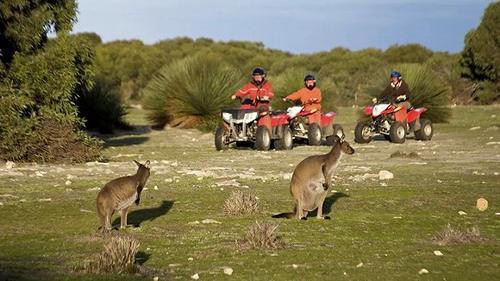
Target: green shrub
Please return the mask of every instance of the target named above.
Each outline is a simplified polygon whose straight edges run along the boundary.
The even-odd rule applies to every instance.
[[[159,72],[148,84],[144,90],[143,107],[149,111],[147,117],[153,122],[156,127],[162,127],[167,124],[182,127],[194,127],[212,120],[220,111],[222,107],[230,105],[232,101],[229,97],[243,84],[241,76],[237,70],[225,64],[216,56],[205,56],[197,55],[173,63],[162,68]]]

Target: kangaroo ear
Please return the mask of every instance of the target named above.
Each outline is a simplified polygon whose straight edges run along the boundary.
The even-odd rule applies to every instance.
[[[151,161],[147,160],[144,165],[145,167],[149,169],[150,167],[150,162]]]
[[[134,160],[133,160],[136,165],[140,167],[141,165],[138,161]]]

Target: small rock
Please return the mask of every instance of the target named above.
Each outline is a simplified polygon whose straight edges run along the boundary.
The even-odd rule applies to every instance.
[[[495,215],[500,216],[500,212],[496,212]]]
[[[206,224],[220,224],[222,223],[213,219],[205,219],[201,221],[201,223]]]
[[[402,219],[402,217],[400,216],[394,216],[393,219]]]
[[[9,170],[13,168],[14,166],[15,168],[15,163],[11,161],[7,161],[5,165],[5,168]]]
[[[394,177],[393,173],[390,172],[385,170],[381,170],[380,172],[379,170],[379,178],[380,180],[384,180],[393,179]]]
[[[487,142],[486,145],[500,145],[500,142],[496,141],[498,142]]]
[[[70,174],[67,174],[66,178],[69,180],[76,178],[76,177]]]
[[[438,183],[442,183],[443,181],[438,179],[437,182]]]
[[[387,183],[382,182],[381,181],[380,186],[386,187],[387,185]]]
[[[473,131],[477,130],[481,128],[480,126],[474,126],[476,127],[472,127],[468,130]]]
[[[191,279],[196,280],[200,279],[199,278],[199,274],[197,273],[193,275],[192,274]]]
[[[44,175],[42,172],[38,171],[37,172],[36,170],[35,175],[39,177],[43,177]]]
[[[1,202],[0,201],[0,206],[1,206],[5,205]]]
[[[461,215],[467,215],[467,213],[463,211],[458,211],[458,214]]]
[[[153,281],[158,281],[159,279],[158,275],[157,277],[156,275],[154,278],[153,276]]]
[[[22,202],[26,202],[28,200],[24,199],[21,199],[18,201]]]
[[[496,176],[498,176],[500,174],[497,172],[492,173]]]
[[[73,183],[69,180],[67,180],[65,183],[66,186],[69,186]]]
[[[44,199],[40,199],[37,201],[42,202],[49,202],[53,200],[50,198],[42,198]]]
[[[233,271],[234,270],[230,267],[223,267],[223,270],[224,274],[228,275],[232,275]]]
[[[295,269],[299,268],[298,267],[298,265],[296,264],[292,264],[292,267]]]
[[[443,253],[441,251],[437,250],[436,249],[433,253],[435,254],[433,255],[439,256],[443,256]]]
[[[158,186],[155,185],[154,188],[154,190],[158,190]]]
[[[423,274],[427,274],[430,272],[426,269],[424,268],[422,269],[417,273],[421,275]]]
[[[479,211],[485,211],[488,207],[488,201],[484,198],[479,198],[478,200],[477,198],[476,206]]]
[[[191,257],[190,257],[186,260],[191,261],[195,260]]]
[[[363,262],[361,262],[355,266],[358,268],[359,268],[363,266],[364,265]]]
[[[94,212],[86,209],[80,208],[80,212],[88,213],[92,213]]]
[[[190,222],[187,224],[191,225],[195,225],[201,223],[198,221],[192,221],[194,222]]]

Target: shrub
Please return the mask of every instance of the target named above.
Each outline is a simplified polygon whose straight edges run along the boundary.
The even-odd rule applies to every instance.
[[[229,215],[236,215],[249,214],[256,213],[259,208],[259,202],[255,196],[241,191],[233,191],[230,196],[230,197],[225,200],[224,207],[224,212]]]
[[[115,273],[119,274],[126,273],[133,273],[137,272],[137,267],[135,263],[135,257],[138,251],[140,244],[138,241],[130,237],[125,236],[123,237],[112,237],[110,242],[105,246],[102,252],[85,261],[81,269],[85,273],[99,274],[106,273]]]
[[[439,232],[432,238],[433,242],[439,245],[458,244],[466,244],[479,242],[483,240],[480,234],[479,228],[475,226],[469,229],[463,230],[453,228],[449,223],[444,229]]]
[[[242,83],[240,73],[235,69],[226,65],[216,56],[203,56],[199,55],[177,61],[162,68],[159,72],[148,84],[144,90],[143,107],[148,110],[148,117],[158,128],[170,123],[172,126],[193,127],[201,124],[206,120],[210,120],[220,112],[221,108],[232,103],[230,97]]]
[[[241,247],[245,248],[256,249],[274,249],[283,248],[285,245],[284,241],[278,235],[277,231],[278,225],[271,223],[261,223],[257,222],[252,225],[246,234],[244,239],[239,243]]]

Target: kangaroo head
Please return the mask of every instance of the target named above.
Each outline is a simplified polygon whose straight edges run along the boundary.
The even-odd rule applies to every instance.
[[[334,145],[340,145],[340,149],[343,150],[341,151],[347,154],[353,154],[355,151],[345,139],[345,135],[344,133],[341,137],[337,136],[338,135],[334,136]]]
[[[138,167],[137,174],[139,174],[143,177],[148,178],[150,174],[150,161],[148,160],[143,164],[142,164],[135,160],[133,160],[134,162]]]

